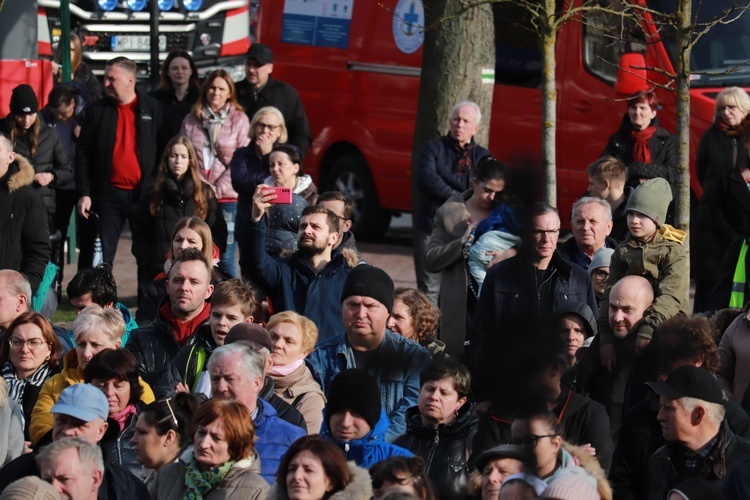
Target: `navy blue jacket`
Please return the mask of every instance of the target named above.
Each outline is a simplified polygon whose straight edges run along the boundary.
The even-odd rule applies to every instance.
[[[247,146],[236,149],[230,165],[232,188],[238,193],[237,220],[242,221],[249,219],[252,209],[252,199],[257,185],[261,184],[269,174],[268,169],[263,167],[263,156],[259,153],[254,140]]]
[[[459,195],[471,187],[471,181],[473,174],[473,169],[481,158],[490,154],[488,150],[475,144],[472,153],[472,171],[467,175],[458,175],[453,171],[461,155],[449,145],[446,136],[427,143],[421,150],[413,176],[419,195],[418,203],[415,209],[414,228],[430,233],[432,229],[432,223],[436,210],[452,196]]]
[[[291,445],[298,439],[306,435],[305,431],[279,418],[275,409],[269,403],[258,397],[257,414],[254,419],[256,440],[255,448],[261,461],[261,476],[270,484],[274,484],[277,470],[281,459]]]
[[[391,421],[390,427],[385,437],[388,441],[406,432],[405,412],[408,408],[417,405],[419,390],[419,374],[430,360],[429,352],[417,343],[387,330],[378,350],[378,355],[370,365],[368,370],[380,387],[382,407]],[[335,376],[348,369],[357,368],[353,350],[345,333],[319,345],[306,359],[307,364],[324,394]]]
[[[325,438],[335,441],[345,454],[347,461],[353,461],[360,467],[368,469],[373,465],[389,458],[398,456],[409,457],[414,456],[412,452],[399,446],[386,442],[384,438],[390,426],[389,420],[384,411],[381,411],[380,419],[372,430],[362,438],[344,442],[335,440],[331,434],[328,424],[328,419],[325,414],[320,434]]]
[[[275,312],[292,310],[307,317],[317,325],[319,333],[318,343],[335,336],[344,329],[341,310],[341,295],[345,281],[351,269],[341,251],[334,251],[330,262],[318,273],[312,270],[301,253],[296,252],[288,259],[272,257],[266,252],[266,222],[263,218],[258,222],[248,219],[242,241],[240,264],[244,273],[267,295]]]

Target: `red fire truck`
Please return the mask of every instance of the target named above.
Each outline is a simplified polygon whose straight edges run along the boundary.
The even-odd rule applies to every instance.
[[[301,95],[315,139],[304,165],[322,189],[341,188],[357,200],[357,230],[360,237],[377,238],[387,227],[392,214],[411,211],[411,154],[421,67],[424,15],[421,0],[263,0],[260,6],[257,38],[275,51],[274,76],[295,86]],[[560,30],[556,53],[558,103],[557,144],[558,205],[564,220],[568,219],[572,202],[588,188],[585,167],[602,153],[609,136],[616,131],[626,110],[615,90],[618,60],[639,53],[646,66],[671,71],[674,67],[674,39],[666,28],[660,31],[646,14],[642,23],[631,22],[622,28],[631,41],[612,39],[612,26],[620,26],[620,18],[595,11],[585,16],[585,22],[570,22]],[[509,167],[513,183],[540,185],[541,159],[541,56],[538,40],[523,9],[512,3],[495,4],[496,58],[494,100],[490,123],[490,150]],[[716,93],[728,85],[750,86],[750,15],[746,14],[731,24],[717,26],[702,38],[693,51],[691,142],[693,148],[712,121]],[[657,88],[662,126],[674,132],[675,94]],[[694,1],[694,12],[709,20],[734,0]],[[675,11],[675,0],[627,0],[664,12]],[[666,82],[659,72],[649,71],[647,76],[655,81]],[[604,5],[619,6],[623,0],[604,0]],[[566,4],[577,7],[582,0],[569,0]],[[700,187],[693,181],[693,193],[700,195]]]

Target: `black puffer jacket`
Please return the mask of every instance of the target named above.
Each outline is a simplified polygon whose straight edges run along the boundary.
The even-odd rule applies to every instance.
[[[612,156],[618,158],[628,166],[629,173],[628,184],[634,186],[639,185],[639,179],[648,179],[656,177],[661,177],[665,179],[671,184],[676,181],[677,167],[678,162],[675,136],[659,126],[658,117],[652,120],[650,125],[658,128],[649,141],[649,146],[652,160],[650,164],[634,162],[632,149],[634,144],[630,136],[634,129],[627,113],[626,113],[617,132],[611,136],[606,147],[601,156]]]
[[[32,158],[29,135],[16,137],[14,151],[28,159],[33,166],[35,173],[52,173],[54,177],[53,181],[47,186],[41,186],[35,183],[35,188],[43,198],[45,206],[49,215],[53,215],[55,211],[55,187],[67,184],[72,178],[72,171],[65,148],[56,131],[45,123],[40,113],[39,117],[40,125],[37,149]],[[0,130],[9,137],[13,124],[13,115],[8,115],[0,124]]]
[[[89,196],[95,199],[106,195],[111,186],[112,156],[116,139],[118,116],[117,105],[110,97],[104,97],[87,108],[85,121],[80,134],[76,151],[76,186],[79,196]],[[155,179],[155,171],[159,156],[157,140],[162,121],[161,109],[157,101],[137,91],[138,101],[135,112],[136,138],[139,164],[142,175],[140,187],[142,193],[146,193]]]
[[[198,88],[190,88],[182,100],[178,100],[173,92],[169,92],[165,90],[159,89],[149,93],[149,96],[158,101],[161,109],[163,120],[163,125],[159,128],[158,147],[159,154],[161,154],[169,141],[175,136],[179,134],[183,119],[188,115],[199,98],[200,92]]]
[[[136,403],[136,412],[130,417],[124,430],[118,434],[116,438],[101,443],[104,454],[107,458],[107,463],[115,463],[124,467],[131,473],[138,477],[142,473],[143,469],[141,465],[137,460],[135,446],[130,442],[136,431],[136,425],[139,415],[143,408],[143,403]],[[115,421],[114,426],[119,430]],[[113,425],[111,418],[110,425]]]
[[[10,165],[7,173],[0,178],[0,269],[11,269],[23,273],[30,281],[32,292],[36,291],[44,274],[47,263],[50,257],[50,250],[48,216],[42,199],[32,186],[34,174],[33,166],[23,157],[17,154],[15,162]]]
[[[141,378],[153,387],[162,377],[170,362],[177,354],[181,347],[177,341],[169,323],[161,314],[157,314],[153,322],[132,331],[128,341],[126,347],[137,359]],[[193,333],[204,325],[209,324],[207,319],[197,326]],[[157,310],[161,309],[162,305],[170,299],[166,296]]]
[[[468,458],[471,453],[471,441],[477,428],[478,420],[473,405],[466,403],[459,411],[458,416],[453,423],[436,427],[422,425],[418,406],[409,408],[406,413],[407,432],[394,440],[393,444],[400,446],[425,459],[429,478],[433,481],[440,498],[444,500],[466,498],[469,492],[469,481]]]
[[[196,215],[196,210],[193,198],[194,184],[189,175],[184,175],[180,181],[168,175],[163,187],[163,205],[154,217],[150,212],[150,194],[139,201],[131,220],[132,242],[132,251],[139,267],[149,269],[153,278],[163,270],[167,255],[171,249],[171,238],[175,225],[181,218]],[[222,250],[226,248],[227,230],[225,221],[218,209],[216,197],[211,187],[203,181],[201,187],[208,203],[205,221],[211,229],[212,240]]]

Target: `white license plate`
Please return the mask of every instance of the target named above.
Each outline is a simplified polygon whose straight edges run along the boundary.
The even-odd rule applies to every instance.
[[[150,51],[150,35],[121,35],[117,36],[113,35],[111,38],[111,45],[112,51]],[[167,39],[166,35],[159,35],[159,51],[166,51],[167,47]]]

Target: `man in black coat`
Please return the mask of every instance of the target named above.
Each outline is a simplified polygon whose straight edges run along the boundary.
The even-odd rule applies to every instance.
[[[497,264],[487,273],[476,309],[470,347],[474,384],[479,402],[488,399],[491,386],[495,391],[509,385],[520,369],[517,358],[513,354],[515,349],[534,342],[538,335],[548,330],[557,308],[565,302],[586,303],[597,316],[598,308],[589,275],[583,268],[573,265],[560,256],[556,249],[560,228],[560,218],[556,209],[544,203],[536,203],[529,212],[520,236],[524,242],[518,255]],[[497,380],[508,381],[508,384],[496,384]]]
[[[312,144],[312,137],[308,121],[297,91],[290,85],[275,79],[271,75],[273,68],[273,53],[269,47],[260,43],[254,43],[250,48],[246,56],[246,79],[236,83],[235,86],[238,100],[251,121],[257,111],[263,107],[272,106],[280,110],[283,116],[288,134],[288,142],[298,148],[303,159]]]
[[[750,442],[733,434],[724,420],[725,414],[725,400],[721,387],[716,379],[703,369],[687,365],[675,369],[664,382],[652,382],[648,384],[660,397],[660,410],[657,417],[661,425],[663,438],[667,443],[656,451],[649,460],[648,471],[648,500],[662,500],[670,490],[688,478],[695,478],[719,484],[723,481],[729,469],[738,462],[750,457]]]
[[[212,267],[198,249],[188,248],[173,261],[167,277],[167,297],[162,301],[156,318],[153,323],[136,329],[132,332],[126,346],[133,354],[138,362],[140,374],[146,382],[153,386],[160,380],[172,360],[183,346],[187,345],[201,326],[208,324],[211,309],[210,304],[205,301],[213,294],[214,286],[211,282]]]
[[[132,209],[142,195],[146,194],[154,181],[157,163],[161,154],[157,147],[157,137],[163,119],[158,102],[135,90],[136,64],[123,56],[108,61],[105,69],[104,82],[106,96],[89,106],[78,142],[75,165],[76,185],[79,194],[78,211],[83,218],[89,219],[91,209],[98,214],[98,231],[101,237],[104,261],[113,264],[119,238],[126,220],[130,220]],[[91,267],[93,258],[93,241],[81,241],[81,252],[79,258],[79,268]],[[90,227],[85,232],[87,240],[93,233]]]
[[[12,142],[5,136],[0,133],[0,269],[9,269],[21,272],[27,277],[31,285],[33,294],[38,288],[44,274],[51,252],[47,211],[41,197],[34,189],[33,185],[35,172],[33,166],[24,158],[14,152]]]

